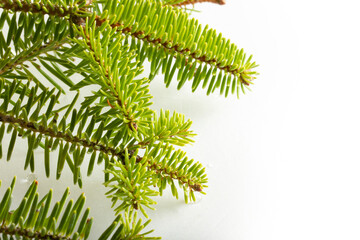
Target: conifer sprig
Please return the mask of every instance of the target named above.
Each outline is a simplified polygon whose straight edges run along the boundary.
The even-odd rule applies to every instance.
[[[85,197],[82,193],[76,201],[69,200],[65,208],[65,204],[69,194],[69,188],[66,189],[60,201],[56,202],[51,209],[52,193],[51,189],[41,200],[37,192],[38,182],[34,181],[28,189],[23,199],[15,210],[11,210],[11,197],[15,183],[16,178],[14,178],[10,186],[6,191],[0,203],[0,234],[3,239],[53,239],[57,240],[84,239],[88,238],[93,220],[92,218],[88,218],[89,214],[89,209],[84,210]],[[75,228],[77,222],[80,222],[77,229]]]
[[[257,74],[253,69],[257,66],[255,62],[251,62],[252,56],[247,58],[245,53],[215,31],[207,26],[203,28],[196,19],[190,19],[187,13],[162,4],[156,1],[144,0],[132,0],[127,2],[112,0],[105,3],[102,10],[94,3],[94,8],[96,25],[100,27],[106,22],[112,27],[133,39],[131,49],[136,48],[141,63],[146,58],[152,62],[150,80],[161,70],[165,76],[165,84],[168,86],[177,69],[178,88],[182,87],[187,80],[193,80],[192,87],[194,92],[202,81],[202,86],[207,88],[208,95],[220,87],[220,93],[226,96],[231,92],[237,91],[238,97],[240,88],[244,91],[244,86],[250,85]],[[92,12],[86,8],[80,8],[85,5],[84,1],[76,1],[80,5],[75,8],[76,12],[68,13],[67,18],[77,25],[83,25]],[[28,8],[15,1],[1,0],[0,7],[18,11],[27,12]],[[56,3],[48,5],[47,1],[41,1],[48,14],[58,15],[48,9],[58,9]],[[62,0],[58,0],[58,5],[65,4]]]
[[[166,186],[170,185],[173,196],[177,198],[179,197],[175,181],[178,182],[179,187],[183,189],[185,202],[196,201],[194,192],[206,193],[202,190],[208,186],[206,184],[208,180],[204,168],[200,162],[194,162],[193,158],[190,161],[183,150],[177,150],[170,144],[159,143],[150,145],[144,155],[148,163],[148,169],[154,171],[155,175],[153,177],[157,179],[157,185],[161,196]]]
[[[177,67],[179,68],[178,75],[178,88],[181,88],[187,80],[193,79],[193,91],[196,90],[202,80],[204,80],[202,86],[208,88],[208,94],[220,87],[220,93],[224,93],[226,97],[230,91],[233,93],[246,85],[251,84],[257,73],[253,69],[257,66],[255,62],[251,62],[252,55],[248,59],[242,50],[237,49],[236,45],[232,44],[213,29],[204,28],[194,19],[189,19],[188,14],[182,11],[178,11],[170,6],[165,6],[158,2],[152,3],[146,0],[133,0],[126,2],[107,1],[107,2],[101,15],[96,17],[97,26],[101,26],[107,20],[112,27],[118,27],[123,33],[140,40],[144,42],[141,48],[138,48],[138,55],[140,59],[144,59],[143,54],[152,62],[150,78],[151,80],[161,68],[165,76],[165,82],[168,86]],[[127,14],[132,11],[137,14]],[[134,45],[140,45],[133,41]],[[177,59],[173,64],[173,58]]]
[[[27,138],[28,142],[28,150],[25,162],[24,169],[29,167],[33,172],[35,168],[34,150],[40,146],[44,148],[44,160],[46,175],[49,176],[50,172],[50,152],[59,149],[59,153],[57,163],[56,177],[59,178],[66,162],[74,174],[74,183],[81,185],[80,167],[87,152],[91,153],[91,158],[88,168],[88,175],[90,175],[94,166],[96,157],[99,164],[105,160],[105,168],[109,163],[111,157],[123,158],[122,150],[127,143],[121,131],[106,130],[106,126],[115,119],[102,117],[103,122],[97,123],[98,113],[88,108],[80,110],[73,109],[77,99],[77,95],[69,105],[62,106],[57,103],[60,96],[60,92],[54,96],[55,89],[38,93],[38,85],[31,87],[29,81],[26,85],[22,85],[20,81],[14,80],[11,84],[0,79],[0,99],[2,100],[0,108],[0,121],[4,123],[0,126],[0,141],[2,141],[5,131],[5,124],[8,124],[6,132],[11,133],[10,145],[7,154],[7,160],[10,160],[17,137]],[[2,157],[2,145],[0,145],[0,154]],[[29,97],[25,97],[27,92]],[[67,116],[71,116],[69,121]]]
[[[61,240],[92,239],[90,233],[93,222],[93,218],[89,217],[90,209],[83,210],[86,197],[82,193],[75,202],[71,199],[67,201],[70,192],[68,187],[64,192],[60,200],[52,206],[52,202],[53,190],[51,189],[44,197],[40,198],[38,191],[37,193],[38,182],[34,180],[27,190],[22,200],[17,208],[12,209],[12,194],[15,186],[16,178],[14,177],[12,182],[0,200],[0,235],[1,239],[24,239],[39,240],[43,239],[54,240]],[[147,220],[144,224],[138,217],[136,212],[127,211],[122,214],[118,215],[105,231],[100,235],[99,240],[132,239],[161,239],[158,237],[147,236],[155,230],[152,230],[142,233],[142,231],[152,220]]]
[[[89,108],[79,110],[73,109],[77,99],[77,95],[69,105],[56,108],[60,93],[53,95],[56,90],[38,92],[38,86],[30,87],[30,82],[22,86],[20,81],[14,80],[11,84],[0,80],[0,98],[2,102],[0,109],[0,121],[3,123],[0,128],[0,142],[5,134],[5,124],[8,124],[7,132],[11,134],[10,144],[7,153],[7,159],[10,160],[17,137],[28,139],[28,149],[24,167],[26,169],[30,166],[31,172],[35,170],[34,150],[40,146],[44,147],[44,160],[46,175],[50,176],[50,152],[59,149],[57,164],[56,177],[59,178],[66,162],[73,173],[75,183],[82,185],[80,168],[87,153],[91,153],[88,169],[88,176],[92,173],[96,158],[98,164],[105,161],[104,168],[108,168],[110,163],[116,161],[126,165],[124,158],[128,157],[125,153],[126,147],[132,151],[132,155],[137,159],[142,158],[147,160],[147,170],[154,170],[155,175],[151,175],[151,178],[158,176],[166,176],[169,180],[173,178],[179,180],[181,184],[196,190],[204,182],[197,182],[187,179],[187,173],[186,168],[183,175],[179,175],[179,169],[172,173],[166,166],[166,161],[160,159],[163,155],[157,156],[158,150],[147,152],[142,156],[133,153],[136,149],[152,146],[158,141],[160,147],[165,143],[182,146],[194,141],[190,138],[195,134],[189,129],[192,121],[186,121],[183,115],[175,113],[171,116],[169,111],[161,112],[159,118],[155,117],[152,124],[143,133],[146,138],[139,142],[133,141],[136,139],[127,137],[126,131],[120,128],[114,131],[112,126],[118,124],[118,119],[109,117]],[[183,161],[181,167],[192,164],[182,159],[184,157],[177,156],[179,161]],[[105,179],[107,180],[110,172],[106,171]],[[2,145],[0,145],[0,152],[2,157]],[[170,151],[169,145],[164,148]],[[30,97],[26,99],[26,91]],[[70,122],[66,119],[70,116]],[[120,181],[118,177],[114,180]],[[98,128],[94,129],[96,124]],[[40,114],[43,110],[44,114]]]
[[[144,207],[154,210],[152,206],[157,203],[150,197],[161,195],[169,184],[173,196],[179,198],[176,181],[181,189],[183,189],[185,202],[196,201],[194,192],[198,192],[205,194],[202,190],[206,187],[207,179],[205,172],[205,168],[198,162],[194,162],[194,159],[189,160],[184,152],[180,150],[175,150],[173,145],[160,143],[156,144],[152,144],[147,147],[143,157],[139,157],[138,150],[134,152],[130,155],[126,148],[124,156],[124,162],[114,161],[111,166],[104,171],[112,175],[109,181],[105,182],[105,186],[111,188],[107,193],[108,197],[111,198],[114,206],[120,201],[120,204],[114,209],[118,213],[125,210],[140,209],[143,214],[148,217]],[[155,185],[159,190],[153,189]]]
[[[79,27],[77,33],[82,38],[73,40],[77,45],[69,51],[83,60],[78,66],[78,70],[88,73],[89,75],[75,86],[71,89],[77,89],[92,84],[96,84],[102,87],[99,92],[106,101],[108,106],[114,109],[116,114],[118,114],[130,131],[137,131],[138,128],[142,128],[148,126],[148,120],[154,112],[148,108],[152,103],[150,102],[151,96],[148,92],[148,80],[144,78],[140,79],[135,78],[143,71],[140,67],[135,68],[136,63],[131,62],[135,56],[133,52],[128,52],[128,46],[122,46],[123,37],[120,32],[115,31],[105,22],[101,28],[95,28],[94,22],[87,21],[85,27]],[[68,50],[64,55],[69,54]]]
[[[161,195],[168,185],[174,197],[179,198],[179,189],[183,190],[185,202],[195,201],[195,192],[204,193],[208,179],[201,163],[189,159],[183,151],[174,147],[192,143],[194,134],[190,129],[192,122],[180,114],[161,110],[158,114],[150,108],[152,97],[149,92],[149,83],[161,71],[167,88],[176,77],[178,90],[191,80],[193,92],[201,86],[210,94],[219,89],[221,94],[238,93],[251,84],[256,77],[256,63],[235,45],[207,25],[203,27],[196,19],[190,18],[188,12],[180,7],[187,5],[204,2],[223,4],[223,0],[56,0],[0,0],[0,159],[3,155],[2,142],[6,132],[10,137],[6,158],[10,160],[18,138],[27,139],[27,147],[24,168],[33,171],[38,162],[33,151],[39,148],[43,150],[46,177],[50,174],[51,165],[56,171],[56,179],[60,178],[65,165],[73,172],[73,182],[82,187],[81,169],[89,153],[87,175],[91,175],[96,162],[104,165],[104,185],[110,189],[106,194],[112,201],[117,217],[99,239],[155,239],[140,231],[150,222],[143,224],[136,214],[140,211],[147,217],[146,208],[154,209],[154,196]],[[80,214],[85,198],[82,194],[74,205],[70,200],[58,225],[56,221],[66,198],[65,194],[60,204],[56,205],[48,218],[47,213],[50,209],[52,190],[39,203],[36,191],[37,182],[32,184],[18,208],[10,212],[10,198],[14,181],[0,203],[0,234],[3,238],[46,239],[79,239],[88,237],[90,227],[86,228],[88,210],[80,222]],[[80,91],[94,84],[92,94],[79,98],[79,91],[69,105],[60,103],[60,96],[68,90]],[[146,58],[151,63],[149,78],[141,77]],[[56,150],[58,154],[53,161],[51,152]],[[79,219],[79,230],[75,233],[75,226]],[[45,81],[56,87],[50,90]]]
[[[138,151],[135,151],[130,157],[126,148],[125,153],[124,162],[115,161],[112,167],[104,171],[110,173],[113,177],[108,181],[104,183],[106,187],[111,188],[106,194],[111,198],[114,206],[120,199],[121,204],[115,208],[115,213],[120,213],[121,211],[134,209],[136,210],[140,209],[143,214],[148,217],[143,207],[145,206],[151,209],[155,209],[150,205],[156,204],[156,202],[150,198],[153,196],[157,196],[158,192],[150,188],[155,184],[153,176],[153,172],[148,170],[147,166],[146,155],[139,161],[138,155]]]

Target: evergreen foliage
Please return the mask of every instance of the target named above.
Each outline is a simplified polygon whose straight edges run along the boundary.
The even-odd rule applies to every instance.
[[[11,197],[15,184],[15,176],[10,185],[6,191],[0,203],[0,223],[1,221],[0,231],[3,240],[13,239],[89,239],[90,230],[93,222],[93,218],[89,218],[90,209],[83,210],[85,202],[85,197],[82,193],[75,202],[71,198],[68,202],[69,188],[64,191],[62,198],[51,207],[52,195],[53,193],[52,188],[44,197],[40,198],[37,192],[38,182],[34,181],[29,187],[18,207],[11,211]],[[101,235],[99,239],[159,239],[145,236],[152,232],[139,233],[151,221],[149,220],[144,224],[141,223],[141,219],[137,220],[137,213],[129,212],[125,212],[124,217],[120,214],[106,230]]]
[[[204,194],[207,182],[205,169],[200,163],[188,158],[185,152],[178,148],[193,142],[194,133],[191,129],[192,122],[179,113],[162,110],[158,113],[150,108],[152,104],[148,86],[157,74],[162,74],[166,87],[176,78],[178,90],[189,81],[194,92],[201,86],[209,94],[217,90],[226,96],[236,93],[238,98],[258,75],[254,70],[256,63],[235,45],[207,25],[203,27],[183,6],[203,2],[225,4],[220,0],[108,0],[87,1],[83,0],[0,0],[0,123],[0,159],[4,156],[10,161],[19,138],[27,139],[27,153],[24,157],[24,168],[34,172],[38,164],[44,164],[47,178],[53,173],[59,179],[64,168],[68,166],[73,174],[73,182],[81,187],[83,183],[81,169],[86,168],[89,177],[96,164],[101,164],[104,170],[104,184],[108,189],[107,195],[111,200],[117,217],[103,233],[99,239],[158,239],[146,236],[153,231],[140,233],[150,220],[143,223],[138,216],[138,210],[148,219],[147,209],[154,209],[153,196],[161,195],[168,185],[174,197],[178,198],[181,188],[186,202],[195,201],[195,191]],[[89,209],[80,215],[86,198],[82,195],[75,203],[71,200],[63,211],[69,189],[65,191],[63,198],[50,209],[52,190],[40,200],[36,192],[37,181],[31,185],[17,209],[10,210],[12,192],[15,184],[15,179],[4,195],[0,205],[0,233],[3,239],[85,239],[89,236],[92,219],[88,219]],[[74,97],[70,104],[65,105],[60,102],[62,95],[73,92]],[[150,61],[150,73],[148,77],[143,77],[144,60]],[[33,155],[36,149],[42,149],[44,155],[43,163]],[[89,95],[80,98],[79,91],[90,88],[94,91]],[[2,141],[9,138],[9,148],[3,152]]]
[[[52,189],[40,200],[37,191],[38,184],[36,180],[31,184],[19,206],[15,210],[11,210],[11,197],[14,187],[16,178],[14,178],[10,186],[5,193],[0,204],[0,220],[2,223],[0,229],[3,239],[12,239],[12,237],[24,239],[80,239],[87,239],[89,234],[90,228],[93,220],[90,217],[88,220],[89,208],[81,215],[85,200],[85,196],[81,194],[75,203],[71,200],[65,205],[66,200],[69,194],[69,188],[65,191],[62,198],[51,209]],[[79,228],[75,231],[75,223],[80,220]]]

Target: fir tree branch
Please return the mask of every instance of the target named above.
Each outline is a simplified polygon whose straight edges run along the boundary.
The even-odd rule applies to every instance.
[[[52,198],[53,194],[51,189],[44,197],[39,198],[38,187],[38,182],[34,181],[27,190],[22,200],[17,208],[13,210],[11,208],[12,200],[12,195],[16,179],[15,176],[9,187],[5,192],[2,198],[0,198],[0,239],[24,239],[41,240],[45,239],[52,240],[66,240],[77,239],[81,240],[92,239],[89,235],[94,218],[89,218],[90,209],[83,210],[85,203],[85,197],[82,193],[75,202],[71,199],[67,201],[70,192],[68,187],[64,192],[60,200],[51,207]],[[144,223],[138,217],[137,212],[128,211],[117,216],[114,220],[100,236],[98,240],[119,239],[161,239],[157,237],[148,237],[148,235],[154,231],[141,232],[152,220],[148,220]]]
[[[114,161],[111,167],[105,170],[106,173],[109,173],[114,176],[104,183],[105,186],[111,188],[106,194],[110,199],[111,197],[114,206],[119,199],[123,202],[115,208],[115,212],[119,213],[124,210],[134,209],[136,210],[140,209],[144,216],[148,217],[143,207],[144,206],[154,210],[154,208],[150,206],[157,203],[149,198],[151,196],[156,196],[160,193],[150,188],[154,185],[156,185],[156,179],[152,178],[153,172],[147,170],[147,163],[145,158],[140,159],[139,163],[137,156],[139,151],[135,151],[131,156],[126,148],[123,161]]]
[[[218,35],[212,30],[203,29],[196,23],[197,26],[190,31],[187,35],[192,38],[184,40],[172,32],[163,32],[166,26],[158,24],[153,26],[145,19],[154,17],[155,12],[151,10],[149,6],[142,6],[148,4],[154,5],[159,17],[165,12],[170,11],[174,11],[172,14],[181,19],[183,24],[191,26],[196,21],[193,19],[189,20],[187,14],[168,9],[160,3],[143,0],[133,6],[121,2],[116,5],[112,4],[113,0],[106,3],[103,14],[94,17],[96,24],[99,28],[107,21],[112,28],[117,28],[121,33],[149,44],[156,49],[154,51],[160,47],[165,51],[165,54],[175,57],[179,56],[184,59],[184,63],[179,63],[176,65],[185,67],[187,63],[192,63],[186,67],[186,73],[178,75],[179,82],[178,88],[182,87],[186,80],[194,77],[193,90],[197,88],[201,80],[205,78],[203,88],[208,84],[208,78],[215,69],[219,71],[218,80],[212,79],[208,87],[208,94],[212,92],[217,88],[221,88],[220,92],[225,93],[225,97],[230,91],[230,87],[233,94],[236,88],[239,96],[239,86],[244,92],[243,85],[249,86],[257,73],[252,69],[257,66],[255,62],[251,62],[251,57],[247,59],[243,52],[237,49],[235,45]],[[135,7],[145,9],[142,13],[144,16],[134,22],[134,18],[126,14],[121,14],[124,8]],[[85,10],[77,9],[77,12],[72,13],[76,18],[73,22],[77,25],[83,26],[86,21],[85,16],[92,13]],[[15,10],[20,11],[27,10],[27,8],[15,7],[20,5],[18,3],[8,4],[8,1],[1,0],[6,7],[12,6]],[[157,58],[152,68],[151,79],[156,74],[161,58]],[[207,64],[210,68],[207,75],[206,73],[207,68],[198,68],[197,65]],[[163,64],[163,72],[167,72],[165,76],[169,75],[170,69],[164,67],[168,64]],[[51,8],[51,6],[44,6],[45,9]],[[171,78],[166,80],[168,85]],[[131,10],[127,9],[123,12],[128,12]],[[223,71],[226,76],[221,76]],[[200,41],[198,45],[195,41]],[[179,14],[183,16],[176,16]]]
[[[109,84],[114,83],[114,80],[109,74],[111,70],[109,66],[108,67],[104,66],[104,63],[91,44],[90,37],[89,35],[86,35],[86,43],[90,52],[94,57],[94,59],[97,65],[101,67],[103,70],[102,72],[105,78],[109,80],[106,82],[108,89],[113,89],[115,90],[116,88],[115,84],[112,86]],[[129,128],[130,129],[136,131],[138,127],[132,116],[131,117],[129,113],[126,109],[126,106],[124,100],[122,100],[118,93],[116,91],[111,91],[111,92],[116,99],[117,105],[114,104],[114,105],[110,103],[109,98],[107,101],[109,105],[112,108],[116,108],[119,112],[123,112],[122,113],[129,122],[128,124]]]
[[[144,236],[151,232],[139,233],[148,223],[142,224],[132,210],[139,210],[147,217],[143,206],[150,208],[156,203],[151,197],[161,195],[166,186],[170,186],[173,195],[178,198],[178,185],[183,190],[185,202],[195,201],[195,191],[202,194],[208,180],[203,165],[187,158],[185,152],[175,149],[173,145],[182,146],[192,142],[191,121],[185,119],[183,115],[161,111],[158,118],[150,108],[149,83],[161,68],[167,87],[176,71],[179,89],[189,80],[193,80],[192,87],[194,92],[202,81],[203,88],[208,87],[208,94],[218,88],[225,96],[251,84],[257,73],[253,70],[257,65],[232,43],[212,29],[203,28],[196,19],[190,19],[188,13],[176,7],[205,2],[225,4],[225,0],[95,0],[33,0],[0,0],[0,29],[7,23],[7,31],[0,32],[0,159],[3,155],[1,142],[6,132],[12,135],[8,145],[7,160],[10,160],[17,137],[27,138],[27,151],[24,169],[35,170],[35,151],[40,145],[44,150],[45,175],[49,176],[50,162],[50,152],[59,149],[55,178],[59,179],[66,162],[72,172],[74,181],[81,187],[81,166],[87,153],[91,153],[88,169],[89,176],[97,160],[98,165],[104,161],[105,185],[112,189],[107,193],[115,205],[119,199],[123,202],[115,209],[117,214],[125,210],[125,217],[118,216],[98,239],[158,239]],[[0,235],[5,238],[48,239],[68,240],[88,237],[92,220],[87,218],[89,210],[84,213],[77,232],[73,233],[86,198],[82,194],[74,205],[71,199],[62,215],[61,210],[66,199],[66,191],[61,202],[56,203],[49,217],[47,214],[51,204],[52,190],[38,202],[36,181],[31,186],[17,209],[10,212],[11,194],[13,185],[9,188],[0,204]],[[79,92],[68,106],[58,106],[60,93],[56,94],[54,89],[49,91],[36,77],[36,71],[62,91],[57,79],[68,85],[72,91],[94,84],[101,87],[90,96],[86,96],[80,108],[75,108]],[[139,78],[145,58],[152,62],[149,78]],[[70,78],[75,72],[85,77],[75,85]],[[28,69],[26,61],[30,62],[36,69]],[[69,57],[80,61],[68,62]],[[30,80],[24,85],[20,79]],[[57,220],[61,213],[62,218],[58,225]],[[3,32],[8,34],[5,38]]]
[[[69,194],[68,187],[63,194],[62,198],[51,207],[53,192],[51,189],[45,196],[39,199],[39,193],[37,192],[38,182],[34,181],[29,187],[18,207],[11,211],[11,200],[16,178],[15,177],[2,198],[0,204],[0,236],[4,239],[32,239],[37,240],[44,239],[59,240],[82,239],[87,239],[89,234],[93,219],[88,217],[90,209],[82,211],[85,203],[85,197],[82,193],[76,201],[69,200],[66,207],[64,207]],[[79,219],[80,223],[77,230],[74,229]]]
[[[193,79],[193,91],[195,91],[203,79],[203,87],[208,87],[207,94],[214,92],[215,89],[220,88],[220,93],[227,96],[229,92],[234,93],[236,90],[239,98],[239,88],[244,92],[244,85],[247,86],[251,84],[257,74],[253,69],[257,66],[255,62],[251,62],[252,56],[247,58],[245,53],[220,34],[216,34],[216,30],[201,27],[196,19],[190,19],[187,13],[171,7],[162,5],[160,2],[155,2],[144,0],[137,2],[112,4],[112,1],[108,1],[101,16],[95,16],[95,21],[98,27],[102,26],[106,22],[111,26],[126,35],[132,37],[131,48],[138,48],[138,54],[141,64],[146,57],[151,63],[151,73],[149,78],[152,80],[160,68],[165,75],[165,82],[168,87],[176,69],[179,69],[178,74],[178,89],[182,87],[187,80]],[[131,15],[127,13],[133,11],[138,14]],[[142,46],[134,41],[143,42]],[[176,58],[176,63],[172,62],[173,58]]]
[[[149,145],[145,154],[144,153],[144,158],[146,158],[148,169],[155,172],[156,177],[158,178],[158,187],[159,185],[160,195],[165,188],[166,182],[170,184],[172,192],[175,197],[179,197],[173,181],[178,180],[184,191],[186,203],[189,192],[191,195],[191,199],[195,200],[193,193],[194,191],[203,193],[203,188],[206,187],[207,180],[204,167],[198,162],[194,163],[194,160],[188,160],[185,153],[180,150],[175,151],[174,147],[168,144],[164,144],[160,142],[160,143]]]
[[[114,210],[117,212],[128,209],[140,209],[146,217],[147,215],[142,205],[154,209],[149,205],[156,204],[149,196],[155,196],[158,194],[162,195],[164,189],[169,185],[174,197],[178,198],[178,191],[175,182],[177,181],[181,189],[183,189],[185,202],[195,201],[195,196],[194,192],[198,192],[205,194],[202,190],[206,187],[207,179],[205,172],[205,168],[198,162],[194,163],[194,160],[188,160],[184,151],[179,150],[175,151],[174,147],[168,144],[158,143],[149,145],[142,157],[138,156],[138,149],[130,154],[125,148],[124,162],[115,161],[105,172],[109,173],[114,176],[108,181],[104,185],[111,188],[106,194],[112,199],[113,207],[119,199],[123,202]],[[150,188],[157,185],[159,193]]]
[[[96,155],[98,154],[98,164],[105,160],[105,169],[109,164],[109,158],[114,158],[123,159],[123,149],[132,138],[125,135],[123,129],[119,128],[115,130],[111,128],[107,129],[114,122],[114,118],[103,116],[100,119],[101,121],[96,128],[98,117],[98,112],[90,108],[78,110],[73,108],[77,100],[78,95],[73,99],[72,103],[64,107],[54,110],[55,103],[59,100],[60,92],[55,97],[54,90],[49,91],[45,90],[38,94],[37,91],[37,85],[30,89],[28,84],[22,86],[20,81],[15,80],[10,83],[4,81],[0,81],[0,97],[3,101],[0,107],[0,122],[3,122],[0,128],[0,143],[2,141],[5,131],[5,123],[8,124],[7,132],[12,134],[7,154],[7,160],[10,160],[17,137],[27,138],[28,142],[28,150],[25,162],[25,170],[30,166],[32,172],[35,168],[34,150],[40,145],[45,149],[44,155],[46,176],[50,175],[50,151],[55,151],[60,145],[59,156],[57,163],[56,178],[60,178],[65,162],[66,161],[72,172],[74,177],[74,183],[78,183],[81,188],[80,167],[87,151],[92,153],[88,168],[88,176],[92,173],[95,162]],[[72,110],[70,124],[66,121]],[[59,111],[65,112],[59,120]],[[0,144],[0,157],[2,157],[2,144]],[[23,100],[27,91],[28,100]],[[13,97],[14,94],[19,95],[18,100]],[[118,123],[120,119],[115,119]],[[46,113],[40,115],[43,111]],[[28,103],[23,104],[23,101]]]
[[[19,127],[25,130],[30,130],[31,132],[38,133],[57,139],[59,139],[72,144],[78,144],[84,147],[89,148],[95,151],[100,151],[105,154],[109,154],[116,157],[123,158],[123,152],[119,152],[117,149],[101,144],[97,142],[89,141],[87,139],[83,139],[60,131],[54,131],[53,128],[45,127],[36,123],[24,120],[20,118],[16,118],[11,115],[7,115],[0,112],[0,122],[2,122],[10,124],[17,128]]]
[[[108,24],[98,28],[87,21],[86,25],[77,29],[77,34],[83,39],[74,39],[76,51],[71,51],[69,56],[76,56],[82,59],[80,71],[86,72],[89,76],[71,89],[75,89],[92,84],[96,84],[101,86],[101,90],[94,95],[96,97],[101,97],[105,106],[109,106],[113,109],[112,114],[115,117],[122,118],[132,135],[137,138],[138,128],[146,128],[153,111],[147,107],[152,104],[150,101],[151,97],[148,93],[148,88],[149,80],[145,78],[139,79],[135,79],[144,69],[136,66],[136,62],[132,61],[135,57],[134,51],[129,51],[128,46],[122,46],[124,38],[121,33],[114,31]],[[64,56],[67,56],[65,51]]]
[[[153,162],[150,160],[148,160],[148,164],[149,164],[148,168],[150,171],[152,170],[157,174],[162,176],[162,178],[166,178],[176,180],[178,180],[181,185],[186,185],[193,191],[201,192],[203,191],[203,187],[201,183],[198,183],[196,178],[189,178],[186,176],[180,173],[178,170],[174,169],[171,170],[162,165],[161,163]]]
[[[143,41],[145,40],[154,46],[160,46],[165,49],[171,53],[175,53],[180,54],[186,57],[186,62],[188,62],[189,58],[194,59],[200,62],[214,66],[216,66],[217,69],[222,70],[235,76],[240,75],[240,79],[241,83],[250,86],[250,81],[242,75],[248,74],[251,70],[244,71],[238,68],[233,69],[234,67],[230,65],[223,66],[223,63],[218,62],[216,58],[209,59],[205,54],[200,56],[195,52],[188,48],[184,48],[178,44],[174,44],[170,41],[165,41],[161,38],[153,38],[152,33],[145,35],[145,31],[133,31],[132,27],[121,28],[123,24],[117,23],[113,24],[112,23],[110,27],[122,29],[120,31],[124,34],[129,35],[135,38]],[[96,20],[97,27],[99,27],[106,21],[109,19],[101,19],[97,15]]]
[[[138,157],[138,149],[130,153],[126,148],[123,161],[114,161],[109,168],[104,171],[114,176],[103,184],[111,189],[106,193],[112,200],[113,206],[120,200],[122,201],[120,205],[116,207],[115,211],[119,213],[121,211],[131,209],[139,210],[147,217],[146,213],[143,206],[154,209],[150,206],[157,203],[149,198],[151,196],[161,195],[167,184],[170,185],[172,193],[178,199],[178,191],[174,181],[177,181],[180,187],[183,189],[185,202],[195,201],[195,197],[194,192],[199,192],[205,194],[202,189],[206,187],[207,180],[205,170],[201,164],[188,159],[183,151],[179,150],[175,151],[174,147],[168,144],[158,143],[149,145],[142,157]],[[158,186],[159,192],[153,190],[151,186]]]

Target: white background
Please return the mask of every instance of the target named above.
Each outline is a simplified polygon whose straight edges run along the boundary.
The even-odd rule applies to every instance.
[[[227,99],[216,95],[206,96],[204,92],[191,93],[189,84],[179,92],[174,84],[165,89],[161,75],[153,81],[151,91],[154,96],[154,109],[165,108],[183,113],[194,122],[193,130],[198,134],[195,145],[185,148],[189,156],[203,163],[207,168],[209,183],[207,194],[194,204],[185,205],[183,201],[174,199],[168,194],[158,200],[157,210],[149,213],[153,220],[149,227],[156,229],[153,235],[173,240],[203,239],[276,240],[360,239],[360,139],[359,90],[360,18],[358,1],[346,1],[232,0],[228,0],[227,5],[198,4],[196,8],[202,12],[193,14],[196,18],[221,32],[249,54],[253,54],[256,61],[261,66],[257,69],[260,74],[251,90],[239,100],[232,96]],[[102,173],[99,167],[91,178],[84,177],[85,187],[81,190],[72,185],[71,175],[65,172],[59,183],[53,176],[49,179],[44,178],[40,162],[36,172],[42,194],[52,186],[59,197],[66,186],[71,186],[73,198],[83,191],[87,197],[87,206],[91,207],[94,218],[93,239],[113,220],[113,213],[109,206],[111,202],[102,195],[106,189],[101,185]],[[7,186],[10,176],[17,175],[19,180],[15,194],[21,195],[28,185],[25,179],[29,172],[22,171],[25,148],[17,146],[15,150],[18,157],[10,162],[0,161],[0,177]],[[42,162],[42,153],[38,157]]]

